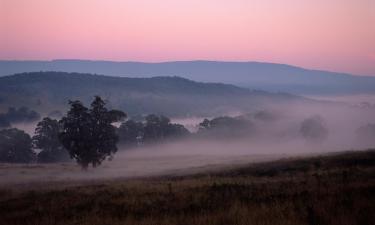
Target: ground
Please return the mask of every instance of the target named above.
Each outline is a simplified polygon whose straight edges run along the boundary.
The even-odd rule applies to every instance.
[[[375,150],[360,151],[300,157],[292,157],[269,161],[242,163],[235,167],[227,166],[221,168],[217,167],[213,170],[199,170],[186,174],[173,174],[136,177],[117,177],[94,179],[70,179],[37,181],[33,180],[28,183],[10,183],[2,182],[0,186],[0,223],[16,225],[27,224],[43,225],[52,224],[103,225],[108,224],[142,224],[146,225],[157,224],[205,225],[212,224],[230,225],[255,224],[335,224],[346,225],[353,224],[372,224],[375,218]],[[11,170],[12,165],[2,165],[0,171],[4,177],[5,170]],[[37,173],[44,171],[40,168],[34,168]],[[65,165],[66,169],[77,170]],[[32,170],[24,170],[30,174]]]

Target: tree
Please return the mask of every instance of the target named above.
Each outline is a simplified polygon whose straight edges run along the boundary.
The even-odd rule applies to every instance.
[[[163,139],[165,135],[164,134],[162,127],[164,125],[169,123],[169,119],[161,116],[160,117],[156,115],[153,114],[146,116],[145,121],[146,119],[146,121],[144,129],[144,140],[148,142],[152,142]]]
[[[129,120],[121,124],[118,130],[120,140],[120,144],[121,144],[127,147],[133,147],[145,143],[149,143],[160,142],[174,138],[184,137],[190,134],[190,133],[183,125],[171,123],[169,118],[163,116],[158,116],[153,114],[146,116],[144,124],[143,122],[137,122],[133,120]]]
[[[210,127],[210,120],[209,120],[205,118],[200,124],[199,122],[199,131],[204,131],[209,129]]]
[[[166,139],[181,137],[190,133],[184,126],[177,124],[171,124],[170,119],[164,116],[158,116],[153,114],[146,116],[146,122],[144,126],[144,141],[150,143],[158,141],[162,141]]]
[[[87,157],[89,157],[87,152],[90,152],[91,138],[90,131],[91,133],[90,120],[90,115],[87,108],[79,101],[69,101],[70,107],[71,107],[66,116],[59,121],[61,125],[62,130],[59,135],[59,138],[63,146],[68,150],[69,154],[72,158],[76,159],[81,166],[86,169],[91,159]]]
[[[32,140],[33,147],[41,150],[37,156],[38,158],[38,162],[43,163],[49,163],[53,162],[66,161],[70,158],[68,153],[61,143],[59,139],[60,126],[57,120],[46,117],[36,125],[35,134]]]
[[[252,134],[254,131],[254,127],[253,123],[249,120],[245,118],[235,117],[224,116],[222,117],[218,117],[211,119],[213,120],[204,119],[204,121],[199,124],[199,128],[198,133],[204,136],[223,137],[227,138],[231,138],[240,137]]]
[[[175,138],[184,137],[190,134],[189,130],[184,127],[183,125],[179,124],[169,124],[168,126],[167,137],[171,138]]]
[[[31,138],[28,134],[21,130],[14,128],[9,129],[5,129],[0,131],[0,162],[15,163],[29,163],[33,161],[35,157],[35,153],[32,151],[31,144]]]
[[[122,123],[118,129],[119,141],[120,144],[125,146],[128,147],[133,147],[138,145],[143,139],[144,131],[144,127],[143,123],[134,121],[135,120],[127,120],[126,122]]]
[[[263,110],[259,111],[257,111],[254,115],[254,119],[255,119],[265,122],[272,122],[276,120],[277,120],[277,116],[276,114],[269,111]]]
[[[312,142],[317,142],[322,141],[328,137],[328,130],[326,127],[324,120],[319,116],[314,116],[306,119],[301,123],[300,132],[305,139]]]
[[[71,157],[73,158],[86,170],[91,163],[93,167],[100,165],[102,161],[109,157],[110,159],[117,150],[116,142],[118,142],[118,138],[115,127],[111,124],[127,116],[126,114],[117,110],[108,110],[105,106],[105,102],[97,95],[88,110],[80,101],[72,101],[69,103],[71,107],[66,116],[61,119],[62,131],[60,134],[60,139],[63,145],[68,151]]]

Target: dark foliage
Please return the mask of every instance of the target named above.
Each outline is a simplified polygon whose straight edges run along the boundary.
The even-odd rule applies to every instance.
[[[272,122],[276,120],[277,120],[277,115],[269,111],[263,110],[255,112],[254,116],[254,120],[255,119],[266,122]]]
[[[161,142],[169,140],[178,138],[187,137],[190,133],[183,125],[171,123],[168,117],[151,114],[146,117],[144,122],[137,122],[133,120],[129,120],[121,124],[118,130],[119,135],[120,139],[120,143],[127,146],[132,146],[141,145],[149,143]]]
[[[40,115],[36,112],[26,107],[22,107],[18,108],[10,107],[6,113],[0,114],[0,121],[3,121],[1,123],[7,125],[7,124],[23,122],[32,122],[40,119]],[[1,128],[1,124],[0,125]]]
[[[57,120],[51,119],[48,116],[41,121],[37,125],[35,130],[35,134],[32,139],[32,143],[34,148],[41,150],[37,156],[37,161],[41,163],[48,163],[65,161],[69,161],[69,155],[65,148],[62,145],[59,139],[60,125]]]
[[[127,120],[126,122],[122,123],[118,129],[119,140],[119,144],[129,147],[133,147],[141,144],[143,140],[144,130],[144,125],[142,122],[138,122],[133,120]]]
[[[35,157],[35,153],[32,151],[31,138],[28,134],[23,131],[19,130],[15,128],[5,129],[0,131],[0,162],[15,163],[29,163],[33,161]]]
[[[75,159],[82,167],[83,169],[87,169],[90,164],[94,167],[100,165],[102,161],[109,157],[111,157],[117,150],[116,144],[118,140],[116,129],[112,124],[122,118],[126,117],[125,113],[118,111],[110,111],[105,106],[105,102],[100,97],[96,96],[89,109],[84,106],[80,101],[71,101],[70,104],[71,107],[66,116],[61,119],[62,131],[60,135],[60,139],[63,145],[68,151],[71,157]]]
[[[248,119],[239,117],[234,117],[225,116],[221,117],[218,117],[211,120],[205,119],[199,124],[199,128],[198,135],[209,136],[224,137],[228,138],[235,137],[239,137],[252,134],[255,128],[252,122]]]
[[[171,124],[170,119],[164,116],[158,116],[153,114],[146,116],[146,122],[144,126],[144,142],[149,143],[165,140],[166,139],[180,137],[189,134],[189,132],[186,128],[181,125],[177,124]]]
[[[308,141],[317,142],[325,140],[328,136],[328,130],[326,127],[324,120],[319,116],[314,116],[304,120],[301,124],[300,131],[301,135]]]

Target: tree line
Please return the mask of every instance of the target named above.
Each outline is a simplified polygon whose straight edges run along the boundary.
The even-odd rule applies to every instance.
[[[69,101],[70,108],[64,116],[59,120],[48,117],[43,118],[36,126],[35,133],[33,137],[21,130],[14,128],[4,129],[0,131],[0,162],[17,163],[27,163],[31,162],[44,163],[62,162],[66,161],[75,160],[83,169],[87,169],[90,165],[94,167],[100,165],[103,160],[113,157],[117,150],[117,144],[125,149],[168,141],[175,139],[188,137],[192,135],[183,125],[179,124],[173,123],[166,116],[152,114],[147,116],[141,121],[130,119],[125,120],[127,117],[126,113],[118,110],[108,110],[104,101],[97,95],[89,108],[85,107],[81,101]],[[207,137],[207,134],[228,136],[236,130],[238,134],[249,130],[251,123],[242,121],[238,118],[224,117],[219,117],[211,120],[206,119],[199,125],[199,129],[196,135]],[[113,125],[116,122],[122,122],[118,128]]]
[[[118,151],[117,146],[118,142],[125,147],[131,147],[158,142],[184,136],[191,134],[183,125],[171,123],[169,118],[163,116],[149,115],[146,117],[144,122],[140,122],[132,120],[127,120],[121,123],[118,129],[112,124],[123,121],[127,118],[127,114],[119,110],[111,110],[107,109],[105,101],[97,95],[89,108],[85,107],[81,101],[69,101],[70,108],[66,114],[60,120],[52,119],[48,117],[43,118],[37,125],[35,131],[35,135],[32,137],[25,132],[16,128],[9,128],[0,130],[0,162],[15,163],[28,163],[32,162],[47,163],[75,160],[84,170],[90,166],[95,167],[101,164],[104,159],[111,158]]]
[[[173,123],[166,116],[150,114],[142,120],[127,119],[127,114],[121,111],[108,109],[104,100],[97,95],[89,107],[84,106],[81,101],[69,101],[70,108],[64,116],[59,120],[48,117],[43,118],[37,125],[33,137],[21,130],[14,128],[8,128],[0,130],[0,162],[15,163],[28,163],[32,162],[43,163],[61,162],[75,160],[84,170],[90,166],[95,167],[101,164],[103,160],[112,158],[118,149],[118,144],[123,149],[127,149],[145,145],[169,141],[175,139],[190,137],[211,137],[222,140],[229,138],[248,137],[256,133],[256,126],[254,121],[271,122],[278,120],[277,115],[264,111],[260,111],[253,114],[247,114],[235,117],[224,116],[211,119],[204,119],[199,125],[198,132],[192,133],[180,124]],[[318,116],[314,116],[301,121],[299,130],[300,136],[311,142],[320,142],[327,138],[329,133],[324,119]],[[375,125],[370,124],[358,129],[357,133],[362,137],[368,136],[375,137]],[[33,111],[22,109],[10,109],[8,115],[19,111],[18,115],[36,115]],[[121,122],[119,128],[113,125],[117,122]]]

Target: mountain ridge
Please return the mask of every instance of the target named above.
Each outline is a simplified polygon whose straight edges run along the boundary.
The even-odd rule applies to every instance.
[[[177,76],[201,82],[215,82],[231,84],[252,89],[257,89],[275,92],[285,92],[299,94],[346,94],[375,93],[375,77],[367,76],[359,76],[346,73],[340,73],[321,70],[314,70],[283,64],[259,62],[244,62],[210,61],[203,60],[189,61],[157,62],[150,63],[144,62],[134,62],[82,60],[59,59],[50,61],[0,61],[0,76],[8,75],[23,72],[54,71],[100,74],[123,77],[134,77]]]

